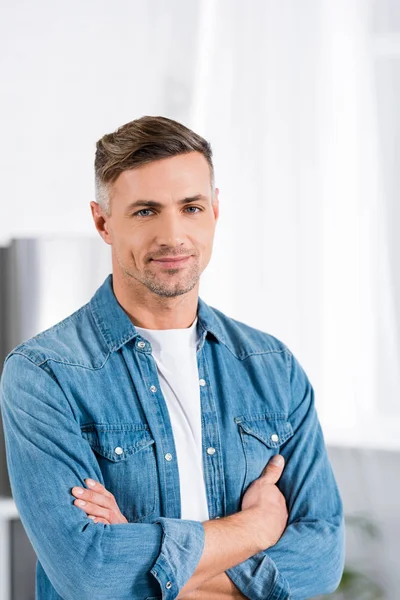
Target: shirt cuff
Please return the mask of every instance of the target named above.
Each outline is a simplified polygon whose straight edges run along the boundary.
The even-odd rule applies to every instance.
[[[160,553],[150,572],[160,584],[163,600],[172,600],[176,598],[180,591],[191,577],[196,569],[203,552],[205,540],[205,533],[203,523],[199,521],[160,517],[153,521],[162,525],[163,533]]]
[[[272,559],[267,555],[263,553],[258,553],[239,564],[225,571],[232,581],[241,592],[251,600],[289,600],[291,597],[290,587],[286,579],[281,575]]]

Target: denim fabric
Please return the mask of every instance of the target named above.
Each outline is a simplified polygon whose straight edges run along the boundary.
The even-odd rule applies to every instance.
[[[1,380],[1,404],[12,493],[26,531],[37,555],[36,600],[118,600],[158,598],[173,600],[194,572],[204,549],[204,529],[201,522],[181,519],[178,466],[169,415],[161,390],[150,343],[139,334],[114,296],[110,274],[89,303],[61,322],[18,346],[7,356]],[[240,511],[243,493],[274,454],[281,453],[287,461],[278,485],[286,499],[289,517],[286,530],[277,544],[226,571],[234,583],[250,600],[298,600],[333,591],[340,581],[344,564],[344,527],[342,502],[327,454],[314,403],[314,392],[304,371],[285,345],[272,336],[227,316],[198,298],[199,347],[197,352],[201,401],[204,472],[210,520]],[[94,524],[73,502],[71,487],[84,484],[87,476],[99,481],[113,494],[128,523],[115,525]],[[216,453],[207,454],[208,447],[215,447]]]

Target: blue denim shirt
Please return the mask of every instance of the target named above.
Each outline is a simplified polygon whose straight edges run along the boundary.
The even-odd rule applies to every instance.
[[[36,600],[143,600],[153,598],[174,599],[196,569],[204,547],[204,529],[201,522],[181,519],[179,477],[173,434],[150,343],[141,337],[116,299],[110,274],[89,303],[61,322],[16,347],[5,360],[1,383],[1,402],[8,468],[13,496],[23,524],[38,558],[36,570]],[[275,453],[281,453],[287,462],[277,485],[286,498],[289,516],[287,526],[279,542],[227,571],[228,575],[242,593],[252,600],[298,600],[333,591],[339,585],[344,565],[344,527],[342,502],[328,457],[314,403],[314,393],[307,376],[287,347],[274,337],[227,316],[198,298],[198,322],[200,341],[197,353],[201,402],[204,475],[210,520],[240,511],[243,493]],[[71,487],[84,486],[87,476],[99,481],[113,494],[128,523],[112,525],[94,523],[74,502]],[[211,446],[217,451],[210,455],[205,451]]]

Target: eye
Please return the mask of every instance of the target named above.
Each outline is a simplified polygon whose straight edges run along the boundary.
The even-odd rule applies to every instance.
[[[201,211],[202,209],[198,207],[192,206],[187,207],[188,209],[193,208],[191,209],[196,209]],[[192,212],[194,213],[190,213],[193,214],[198,214],[196,213]]]
[[[150,211],[151,213],[151,209],[142,209],[138,211],[133,214],[133,216],[135,216],[140,215],[138,214],[144,212],[148,212]],[[142,214],[141,216],[143,216]],[[145,214],[144,216],[146,216]]]
[[[133,216],[137,216],[141,218],[144,218],[148,216],[148,215],[139,214],[142,213],[154,212],[150,209],[142,209],[138,211],[134,213],[133,212]],[[185,208],[185,210],[190,209],[194,209],[200,211],[204,210],[203,209],[199,207],[191,206],[189,206]],[[197,214],[197,212],[191,212],[188,214]]]

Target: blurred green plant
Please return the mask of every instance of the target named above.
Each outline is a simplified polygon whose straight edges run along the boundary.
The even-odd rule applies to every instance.
[[[341,581],[336,591],[331,594],[314,597],[313,600],[321,600],[329,598],[333,600],[385,600],[385,593],[382,587],[367,570],[356,565],[352,564],[346,564],[344,570]],[[355,529],[365,537],[372,539],[379,539],[381,535],[378,526],[369,516],[359,514],[357,515],[345,516],[346,531],[349,528]]]

